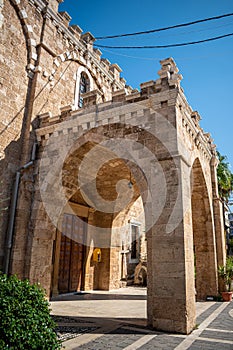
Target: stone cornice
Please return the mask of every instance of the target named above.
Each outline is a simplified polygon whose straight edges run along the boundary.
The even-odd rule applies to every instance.
[[[196,124],[192,118],[193,114],[198,112],[194,112],[188,103],[186,99],[182,90],[180,90],[179,93],[177,101],[177,105],[178,107],[183,105],[182,118],[182,125],[190,137],[192,137],[193,141],[197,148],[203,151],[204,155],[210,159],[212,158],[212,150],[211,150],[214,146],[210,137],[209,134],[204,133],[204,132],[199,125],[199,119]]]
[[[44,1],[40,0],[29,0],[29,2],[28,0],[29,4],[36,6],[37,10],[37,11],[41,11],[42,13],[42,11],[45,7],[46,6]]]
[[[61,113],[57,116],[52,116],[51,113],[45,113],[38,116],[40,120],[40,126],[36,131],[38,142],[42,139],[48,139],[53,133],[57,136],[61,133],[67,135],[69,129],[76,129],[72,131],[80,131],[84,132],[92,128],[113,123],[132,123],[132,113],[136,113],[139,118],[144,115],[144,110],[146,109],[151,110],[144,101],[150,98],[153,106],[153,110],[159,112],[161,105],[161,101],[164,101],[165,94],[169,105],[175,105],[175,101],[177,94],[176,90],[173,89],[166,92],[164,91],[146,97],[137,92],[137,96],[136,101],[127,100],[129,95],[123,95],[123,99],[115,102],[114,100],[90,106],[89,107],[76,110],[72,110],[72,106],[68,106],[61,108]],[[138,127],[143,128],[143,118],[141,123]],[[98,120],[96,120],[96,111],[98,108]],[[121,117],[122,113],[124,117],[122,121]],[[75,128],[73,121],[75,118]],[[117,91],[115,95],[119,95]],[[130,103],[132,102],[138,102],[136,103]]]

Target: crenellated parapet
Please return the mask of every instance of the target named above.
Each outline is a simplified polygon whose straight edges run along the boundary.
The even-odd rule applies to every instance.
[[[36,11],[41,14],[42,17],[46,19],[51,26],[55,28],[57,33],[66,44],[67,49],[61,52],[51,52],[54,57],[52,70],[47,72],[48,75],[54,77],[58,67],[64,62],[72,60],[77,61],[78,63],[87,67],[95,73],[100,83],[104,81],[114,90],[125,88],[125,81],[120,79],[120,74],[121,70],[119,66],[116,68],[117,64],[111,64],[108,60],[101,57],[102,54],[100,50],[94,48],[93,46],[95,39],[91,32],[83,33],[81,28],[77,25],[69,25],[71,18],[67,12],[57,12],[59,3],[63,1],[59,0],[53,0],[49,1],[39,0],[30,0],[29,3],[36,8]],[[36,67],[32,64],[30,68],[33,71],[41,71],[46,70],[47,67]],[[49,52],[49,44],[44,43],[48,50]],[[38,41],[35,46],[39,44]],[[11,0],[17,2],[19,1],[13,0]]]
[[[180,82],[182,79],[182,75],[178,74],[179,70],[176,65],[173,59],[174,58],[168,58],[160,61],[161,65],[161,68],[158,73],[161,79],[157,80],[157,84],[159,84],[162,86],[164,82],[168,81],[170,87],[178,87],[180,86]]]
[[[98,126],[114,123],[130,122],[132,115],[145,116],[145,110],[151,111],[147,106],[151,106],[156,113],[160,113],[167,118],[175,111],[176,119],[174,123],[177,129],[178,135],[185,139],[184,143],[190,148],[195,147],[207,160],[211,159],[215,151],[215,146],[210,134],[204,132],[200,125],[201,117],[197,111],[193,111],[186,99],[180,84],[181,77],[173,59],[160,60],[161,68],[158,73],[160,78],[140,84],[140,90],[130,88],[127,92],[125,88],[113,91],[111,100],[103,103],[101,101],[101,91],[97,89],[83,94],[83,108],[74,111],[71,105],[61,108],[59,115],[53,116],[49,112],[39,116],[40,126],[37,130],[38,141],[49,138],[53,133],[59,124],[62,124],[58,128],[62,134],[67,134],[70,127],[70,121],[76,120],[75,129],[83,132]],[[119,73],[119,66],[113,65],[114,73]],[[143,118],[140,123],[140,127],[144,127]],[[106,65],[109,62],[104,61]],[[98,118],[96,113],[98,109]]]
[[[180,131],[181,136],[187,146],[194,147],[201,151],[205,158],[206,157],[209,161],[216,152],[216,146],[213,142],[210,133],[206,133],[200,126],[201,117],[198,112],[193,110],[187,101],[182,89],[180,89],[177,99],[176,103],[176,107],[178,119],[178,127]]]

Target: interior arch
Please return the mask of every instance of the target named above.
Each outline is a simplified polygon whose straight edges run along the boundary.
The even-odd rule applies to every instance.
[[[195,278],[196,296],[198,300],[205,300],[208,295],[216,295],[217,293],[216,258],[213,215],[211,211],[210,201],[202,167],[199,159],[197,158],[193,163],[191,175],[191,188],[192,192],[191,196],[192,212],[192,220],[194,244],[195,266]]]

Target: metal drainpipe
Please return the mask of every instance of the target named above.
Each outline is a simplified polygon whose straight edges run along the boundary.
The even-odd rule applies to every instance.
[[[31,159],[28,163],[23,166],[16,172],[16,176],[13,189],[10,209],[10,213],[8,227],[7,231],[6,248],[5,261],[4,266],[4,270],[3,270],[5,274],[9,274],[9,269],[11,253],[13,240],[13,236],[15,219],[16,207],[17,207],[18,191],[20,182],[21,172],[26,169],[32,165],[33,165],[35,159],[36,149],[37,144],[35,142],[33,145]]]
[[[13,192],[12,194],[12,198],[10,210],[10,214],[8,227],[7,234],[6,249],[5,260],[4,269],[4,273],[7,274],[9,273],[9,267],[10,259],[12,244],[13,236],[13,232],[15,217],[16,206],[17,204],[18,191],[20,179],[20,171],[17,171],[16,174],[16,178],[14,184]]]

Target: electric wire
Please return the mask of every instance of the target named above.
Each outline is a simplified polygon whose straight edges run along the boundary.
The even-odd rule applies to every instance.
[[[210,26],[199,29],[191,29],[193,30],[184,29],[184,30],[177,33],[171,32],[163,32],[159,33],[156,35],[156,39],[161,39],[159,38],[166,39],[172,37],[172,38],[176,37],[185,36],[193,34],[197,34],[212,31],[211,36],[214,36],[215,34],[214,32],[218,29],[222,28],[226,29],[228,27],[232,27],[233,25],[233,21],[228,22],[230,23],[226,23],[219,25]],[[151,36],[148,36],[143,38],[144,41],[148,41],[152,39]],[[140,39],[140,40],[142,39],[138,37],[134,39]]]
[[[182,43],[178,43],[163,45],[155,45],[135,46],[116,46],[106,45],[94,44],[94,47],[99,48],[121,49],[150,49],[154,48],[159,49],[165,48],[178,47],[192,45],[213,41],[228,37],[233,36],[233,33],[230,33],[222,35],[215,37],[209,38],[201,40],[195,41],[186,42]]]
[[[188,61],[208,59],[211,57],[221,57],[227,54],[228,56],[229,54],[230,53],[221,51],[222,52],[215,53],[211,53],[204,55],[198,55],[194,57],[192,54],[192,56],[188,56],[176,57],[177,60],[181,61]],[[126,58],[150,61],[158,61],[162,58],[160,57],[153,57],[137,56],[125,54],[119,52],[113,51],[106,49],[102,49],[102,51],[113,55],[116,56],[126,57]]]
[[[171,26],[154,29],[145,31],[141,31],[137,32],[120,34],[115,35],[101,36],[94,38],[97,40],[101,40],[113,38],[117,38],[131,36],[142,35],[147,34],[164,31],[177,28],[189,26],[196,24],[214,20],[216,20],[227,17],[233,16],[233,13],[229,13],[227,14],[221,15],[207,18],[193,21],[179,24]]]

